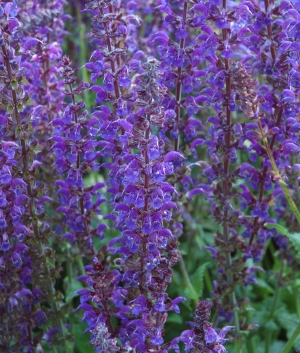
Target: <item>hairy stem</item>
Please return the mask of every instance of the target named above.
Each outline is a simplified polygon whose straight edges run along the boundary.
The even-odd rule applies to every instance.
[[[224,58],[225,68],[227,73],[226,82],[226,93],[227,99],[225,103],[226,119],[227,132],[225,134],[225,144],[226,152],[224,157],[223,168],[224,175],[223,186],[223,190],[225,201],[226,202],[229,197],[230,192],[229,187],[228,177],[229,171],[229,161],[230,163],[228,152],[229,154],[231,139],[231,133],[230,129],[231,121],[231,112],[229,108],[229,100],[231,96],[231,77],[229,72],[230,66],[229,59]],[[228,275],[228,281],[230,285],[233,285],[233,289],[231,295],[231,301],[233,306],[234,316],[234,323],[237,335],[240,335],[239,316],[235,292],[234,287],[233,275],[231,269],[232,260],[230,252],[226,252],[226,259]],[[224,240],[227,244],[229,240],[229,226],[228,222],[229,214],[229,207],[226,203],[224,206],[224,211],[223,232]],[[228,39],[228,28],[224,28],[222,31],[222,37],[224,44]],[[226,11],[227,4],[226,0],[223,0],[223,10]],[[239,348],[235,347],[237,353],[239,352]]]

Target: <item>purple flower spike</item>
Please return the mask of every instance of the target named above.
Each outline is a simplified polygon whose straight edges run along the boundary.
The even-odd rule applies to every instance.
[[[52,123],[56,126],[59,126],[54,141],[53,149],[56,156],[56,162],[57,168],[65,178],[56,182],[58,189],[58,195],[61,206],[56,210],[62,213],[66,221],[69,231],[63,237],[68,240],[73,244],[77,242],[82,252],[89,256],[94,256],[94,251],[92,237],[96,235],[102,237],[103,233],[102,231],[106,228],[104,224],[96,228],[92,228],[90,222],[91,213],[100,214],[99,206],[104,200],[98,190],[105,185],[99,183],[97,187],[84,187],[83,174],[91,170],[98,168],[95,135],[89,131],[99,125],[99,121],[95,116],[92,120],[87,120],[87,112],[83,110],[85,106],[83,102],[75,102],[75,94],[80,94],[90,87],[86,83],[81,83],[75,87],[76,79],[72,68],[70,59],[64,56],[62,62],[64,82],[68,90],[66,94],[71,97],[72,103],[65,106],[62,119],[57,119]],[[91,198],[95,198],[94,203]]]

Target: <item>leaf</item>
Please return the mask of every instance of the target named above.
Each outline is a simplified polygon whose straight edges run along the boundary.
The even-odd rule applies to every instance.
[[[192,277],[191,281],[193,286],[197,293],[197,297],[202,297],[204,285],[204,274],[206,267],[208,264],[208,262],[205,263],[198,267],[196,271]]]
[[[295,248],[299,256],[300,256],[300,233],[295,233],[291,234],[289,232],[287,236]]]
[[[274,289],[264,280],[261,278],[256,278],[257,286],[262,287],[260,288],[266,289],[268,293],[274,293]]]
[[[179,272],[177,272],[174,268],[172,278],[172,283],[178,286],[182,283],[182,280],[180,275]]]
[[[265,223],[264,226],[269,229],[274,229],[278,230],[279,233],[283,235],[288,236],[288,232],[286,228],[278,224],[270,223]]]
[[[31,99],[29,99],[26,103],[27,106],[34,105],[35,103],[35,101]]]
[[[193,292],[191,288],[187,286],[186,288],[185,286],[183,293],[184,293],[184,297],[185,297],[190,300],[191,299],[197,299],[196,293],[194,291]]]
[[[269,332],[274,332],[278,330],[278,325],[272,320],[268,320],[270,321],[267,321],[265,325],[265,329]]]
[[[295,248],[299,256],[300,256],[300,233],[289,233],[287,229],[284,227],[278,224],[269,223],[265,223],[265,227],[269,229],[274,229],[274,228],[281,234],[287,236],[290,241]]]
[[[67,277],[65,282],[66,290],[66,295],[65,302],[67,303],[71,301],[75,295],[74,296],[74,292],[78,290],[79,289],[83,288],[83,286],[80,281],[76,280],[77,279],[72,279],[70,283],[68,283],[68,279]]]
[[[176,313],[172,313],[168,315],[167,321],[171,323],[181,324],[183,323],[183,319],[182,319],[181,315],[175,314]]]
[[[89,341],[89,334],[85,333],[82,333],[86,330],[87,326],[85,323],[81,323],[79,324],[75,324],[73,329],[74,337],[76,337],[76,343],[75,347],[77,350],[75,351],[82,353],[94,353],[94,350],[92,346]]]
[[[25,85],[29,84],[29,83],[25,77],[26,76],[22,76],[22,78],[20,82],[21,85]]]
[[[190,301],[188,300],[186,300],[182,302],[183,306],[184,304],[190,312],[193,312],[193,310],[190,304]],[[187,288],[184,290],[185,293]]]
[[[280,326],[286,330],[288,339],[290,339],[299,323],[299,320],[296,314],[291,314],[284,309],[283,309],[278,312],[278,313],[276,318]],[[300,336],[298,336],[293,345],[295,349],[299,348],[300,344]]]
[[[51,267],[51,268],[55,268],[55,259],[51,258],[52,257],[47,257],[46,259],[47,265]]]
[[[251,312],[255,312],[257,310],[250,305],[246,305],[245,307],[245,311]]]
[[[287,342],[281,341],[275,341],[272,345],[270,349],[270,352],[275,353],[280,353],[282,352],[284,347],[286,343]]]

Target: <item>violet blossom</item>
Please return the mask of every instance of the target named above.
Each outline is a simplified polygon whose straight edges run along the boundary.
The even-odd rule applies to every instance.
[[[112,186],[108,189],[112,194],[115,213],[108,217],[113,219],[116,227],[122,234],[120,238],[113,239],[108,246],[112,253],[120,253],[123,257],[115,263],[120,267],[121,275],[119,279],[123,284],[124,289],[132,291],[130,300],[126,298],[127,304],[121,302],[115,316],[121,318],[122,328],[108,329],[112,338],[116,335],[120,338],[123,346],[127,345],[141,352],[163,344],[162,328],[167,316],[167,310],[178,310],[165,293],[166,286],[171,280],[169,266],[177,262],[176,243],[170,231],[163,227],[163,220],[170,220],[172,209],[177,205],[170,199],[174,188],[164,182],[165,176],[173,172],[173,161],[183,158],[177,152],[171,152],[162,157],[160,152],[163,141],[150,132],[156,126],[162,126],[164,113],[160,106],[160,102],[166,91],[157,81],[161,74],[157,69],[160,62],[150,57],[142,67],[144,72],[136,77],[137,91],[127,94],[123,94],[123,88],[132,85],[126,66],[118,67],[123,61],[115,59],[124,53],[124,49],[117,49],[121,39],[126,33],[126,28],[116,27],[112,32],[104,20],[109,14],[113,15],[115,11],[112,4],[108,4],[102,9],[94,2],[89,2],[87,8],[95,13],[92,35],[97,37],[100,43],[104,41],[104,46],[93,53],[93,61],[87,66],[94,71],[92,80],[103,75],[103,87],[93,85],[92,89],[97,93],[97,103],[112,102],[112,110],[102,104],[94,114],[102,120],[101,133],[104,140],[99,143],[102,148],[102,155],[106,158],[112,155],[114,162],[102,165],[110,168],[108,183]],[[103,40],[105,32],[112,33]],[[107,298],[115,305],[113,298]],[[105,24],[101,32],[101,23]],[[140,151],[133,154],[133,149]],[[109,58],[107,50],[111,53]]]
[[[86,83],[81,83],[75,87],[76,80],[70,59],[64,55],[62,62],[64,82],[66,87],[65,94],[71,98],[71,102],[64,106],[62,117],[54,119],[52,122],[55,127],[54,135],[52,139],[58,172],[61,173],[65,180],[57,180],[58,194],[60,205],[56,210],[63,213],[69,230],[70,231],[62,236],[72,243],[78,242],[79,249],[88,256],[93,256],[95,252],[93,245],[93,236],[102,237],[102,231],[107,227],[103,224],[99,224],[94,229],[91,224],[91,217],[95,214],[100,214],[99,206],[105,200],[101,195],[98,190],[105,185],[101,182],[89,187],[85,187],[84,183],[83,174],[98,168],[97,158],[100,154],[96,150],[96,138],[99,127],[99,122],[97,118],[87,119],[87,111],[84,111],[85,105],[83,101],[75,102],[75,95],[79,95],[90,86]],[[97,197],[94,202],[91,197]]]
[[[60,334],[67,338],[67,333],[60,315],[59,304],[55,297],[54,281],[57,275],[53,250],[47,251],[49,227],[43,220],[44,216],[44,203],[49,200],[43,189],[43,183],[38,180],[38,171],[40,163],[34,156],[39,149],[38,142],[32,137],[32,127],[34,123],[34,117],[31,113],[30,108],[34,103],[26,89],[27,81],[27,73],[22,66],[23,53],[26,49],[19,40],[18,31],[22,24],[17,20],[18,9],[14,3],[8,3],[0,8],[1,21],[0,30],[0,40],[1,50],[0,57],[2,71],[0,76],[1,84],[1,175],[0,179],[1,191],[1,230],[0,271],[1,283],[0,290],[1,302],[0,306],[1,316],[5,319],[4,331],[1,335],[1,344],[4,351],[14,350],[32,352],[36,347],[40,346],[43,335],[48,330],[44,325],[46,321],[51,325],[59,325]],[[44,309],[41,305],[46,301],[50,304],[51,310]],[[53,264],[51,268],[47,265],[50,258]],[[38,334],[33,333],[40,326]],[[40,281],[35,280],[39,277]]]

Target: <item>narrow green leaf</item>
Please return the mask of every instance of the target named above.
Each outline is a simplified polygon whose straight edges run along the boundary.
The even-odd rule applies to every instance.
[[[265,223],[265,227],[269,229],[277,229],[277,231],[283,235],[287,236],[290,241],[295,248],[299,256],[300,254],[300,233],[289,233],[286,228],[278,224],[269,223]]]
[[[194,274],[191,279],[191,282],[193,286],[196,291],[198,299],[199,297],[201,298],[203,293],[204,283],[204,274],[207,264],[208,266],[208,261],[197,268],[196,272]]]
[[[288,232],[286,228],[281,225],[272,223],[265,223],[264,226],[269,229],[276,229],[279,233],[283,235],[288,236]]]

